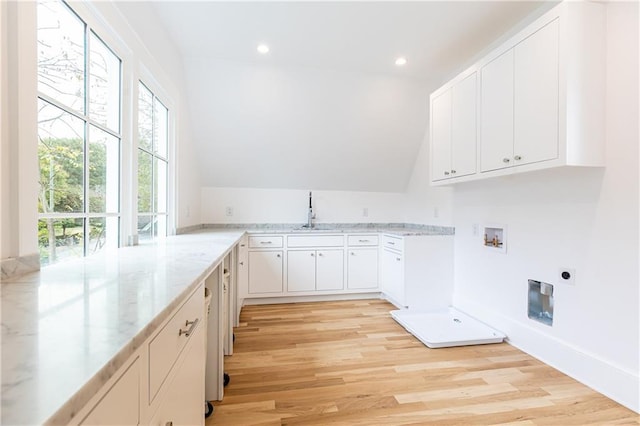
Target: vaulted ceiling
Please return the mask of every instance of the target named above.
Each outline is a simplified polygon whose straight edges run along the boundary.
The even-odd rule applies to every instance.
[[[256,187],[380,191],[400,192],[405,189],[428,126],[428,94],[453,75],[476,54],[538,7],[541,2],[485,1],[379,2],[205,2],[162,1],[144,5],[152,8],[182,54],[190,116],[204,186]],[[269,44],[270,52],[262,56],[255,49],[259,43]],[[407,64],[400,68],[393,63],[399,55],[407,58]]]

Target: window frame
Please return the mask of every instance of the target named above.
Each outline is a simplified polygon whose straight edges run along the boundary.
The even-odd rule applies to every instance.
[[[161,96],[166,96],[150,73],[144,71],[136,83],[136,135],[135,163],[134,173],[136,177],[134,209],[135,217],[134,225],[139,242],[141,237],[138,227],[138,221],[141,216],[152,218],[151,237],[142,241],[150,242],[165,238],[174,233],[173,226],[172,202],[173,198],[173,144],[172,130],[173,124],[173,109],[170,102],[166,102]],[[138,160],[140,151],[150,155],[152,166],[151,179],[152,177],[151,212],[139,212],[138,207],[138,199],[140,184],[137,178],[140,165]],[[139,145],[140,139],[140,125],[139,121],[140,113],[140,89],[142,85],[151,95],[152,123],[152,140],[150,149],[144,148]],[[153,189],[158,185],[155,185],[154,160],[163,161],[166,165],[165,185],[166,189],[166,205],[164,213],[158,212],[154,202]],[[155,110],[154,105],[157,100],[167,111],[166,124],[166,156],[158,155],[155,149]],[[155,225],[157,216],[165,216],[165,231],[164,235],[157,234]]]
[[[91,224],[91,219],[100,219],[117,218],[117,246],[122,247],[123,243],[124,219],[124,190],[127,185],[124,174],[125,131],[125,58],[111,42],[106,41],[107,37],[101,33],[101,27],[85,17],[78,10],[80,5],[71,6],[64,0],[59,0],[60,5],[64,8],[83,25],[83,112],[78,111],[62,102],[45,93],[41,92],[37,86],[39,77],[36,78],[36,94],[38,103],[42,102],[60,110],[81,121],[83,126],[83,136],[82,145],[83,165],[82,212],[37,212],[38,225],[42,220],[53,219],[83,219],[83,227],[82,258],[92,254],[89,247],[91,240],[90,230]],[[116,139],[118,143],[118,159],[117,172],[118,180],[117,211],[91,212],[90,203],[90,165],[89,154],[92,141],[91,130],[92,126]],[[118,61],[118,132],[112,129],[93,118],[90,107],[91,97],[91,62],[92,42],[94,38],[106,48]],[[38,19],[38,8],[36,4],[36,32]],[[50,259],[46,264],[58,263],[61,259],[57,259],[53,263]],[[40,122],[39,113],[35,121]],[[39,43],[37,35],[35,43]],[[38,76],[40,69],[36,69]]]

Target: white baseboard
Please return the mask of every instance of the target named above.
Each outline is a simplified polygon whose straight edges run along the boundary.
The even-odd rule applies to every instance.
[[[640,377],[632,371],[613,364],[593,354],[587,352],[564,341],[548,335],[523,323],[484,308],[473,301],[455,297],[454,307],[472,316],[503,332],[507,335],[507,342],[523,351],[626,407],[636,412],[640,412]]]
[[[276,304],[292,303],[311,302],[333,301],[348,300],[356,300],[377,299],[381,298],[381,292],[373,292],[371,293],[356,293],[342,294],[320,295],[296,296],[271,297],[255,298],[245,298],[242,303],[242,306],[253,305]]]

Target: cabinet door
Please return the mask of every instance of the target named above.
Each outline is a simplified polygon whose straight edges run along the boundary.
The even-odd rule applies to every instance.
[[[474,71],[474,73],[455,85],[452,89],[451,143],[451,177],[464,176],[476,173],[476,150],[477,128],[476,123],[477,75]]]
[[[105,395],[81,423],[87,425],[134,425],[139,423],[139,374],[140,364],[139,359],[136,359],[108,391]]]
[[[513,48],[484,66],[481,70],[481,117],[480,122],[481,168],[483,172],[512,166],[513,148],[514,116],[514,57]]]
[[[383,292],[390,298],[392,302],[400,306],[406,306],[405,299],[404,279],[403,270],[403,255],[389,250],[383,250],[382,259],[382,266]]]
[[[204,324],[200,324],[197,328],[185,351],[176,364],[171,380],[165,386],[166,390],[163,395],[158,410],[151,420],[150,425],[164,426],[168,424],[179,425],[204,425],[205,354],[204,333]]]
[[[283,266],[282,251],[251,251],[249,254],[249,293],[281,293],[283,290]]]
[[[452,94],[451,90],[448,90],[432,100],[431,109],[431,130],[432,180],[435,181],[445,179],[450,177],[451,163],[451,122]]]
[[[344,250],[317,250],[316,269],[316,290],[342,290],[344,287]]]
[[[348,289],[374,289],[378,287],[378,249],[349,249],[348,262],[348,278],[347,285]]]
[[[554,20],[517,45],[514,49],[515,54],[514,141],[514,165],[525,164],[558,158],[559,60],[559,34],[558,21]]]
[[[315,250],[304,250],[300,251],[287,251],[287,288],[289,292],[306,291],[314,291],[316,287],[315,284],[316,276],[316,254]]]

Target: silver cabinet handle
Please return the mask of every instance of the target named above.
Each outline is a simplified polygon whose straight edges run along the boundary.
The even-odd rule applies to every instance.
[[[398,261],[399,261],[403,260],[399,257],[396,257],[397,262]]]
[[[518,155],[517,154],[514,158],[514,160],[518,161],[522,159],[522,157]]]
[[[260,244],[272,244],[272,241],[261,241]]]
[[[365,240],[359,240],[360,243],[366,243],[371,241],[367,239]]]
[[[391,241],[388,241],[387,244],[391,245],[395,245],[395,243]]]
[[[503,158],[503,163],[509,163],[510,161],[510,159],[508,158]]]
[[[451,174],[456,174],[456,170],[451,170]]]
[[[245,244],[241,244],[240,247],[245,247]]]
[[[444,175],[448,175],[447,176],[450,174],[447,170],[446,172],[445,170]]]
[[[173,422],[171,421],[169,421],[165,423],[165,426],[173,426]]]
[[[200,320],[197,318],[193,321],[188,321],[188,319],[185,323],[185,326],[189,326],[190,324],[190,328],[187,330],[180,329],[179,332],[179,336],[185,335],[186,337],[190,336]]]

